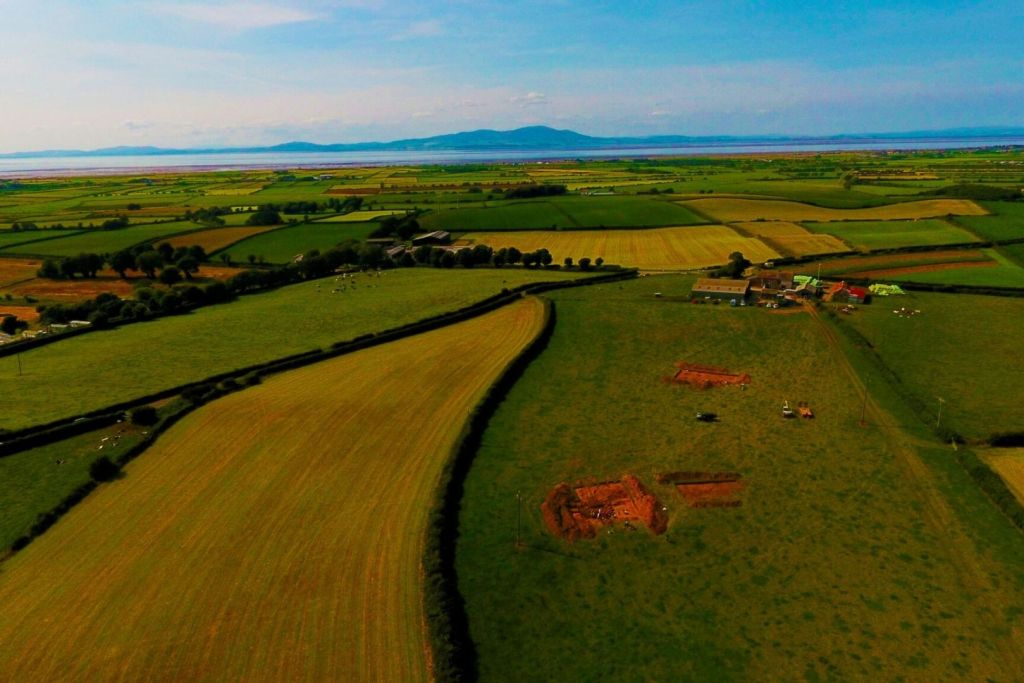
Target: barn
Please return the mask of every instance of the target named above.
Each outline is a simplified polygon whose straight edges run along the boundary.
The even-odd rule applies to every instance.
[[[413,246],[430,245],[445,245],[451,243],[451,236],[448,231],[438,230],[415,237],[412,241]]]
[[[748,280],[734,279],[725,279],[703,278],[697,281],[692,290],[691,295],[692,299],[700,299],[704,298],[724,300],[745,300],[750,286]]]

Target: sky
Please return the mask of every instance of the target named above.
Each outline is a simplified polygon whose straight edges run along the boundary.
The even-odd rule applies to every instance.
[[[509,129],[527,125],[548,125],[594,135],[827,134],[1024,125],[1024,4],[1019,1],[956,2],[852,1],[810,2],[491,0],[226,0],[217,2],[158,0],[0,0],[0,152],[138,145],[173,147],[264,145],[296,140],[326,143],[400,139],[482,128]]]

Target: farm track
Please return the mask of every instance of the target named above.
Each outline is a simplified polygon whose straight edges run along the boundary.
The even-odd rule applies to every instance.
[[[277,376],[257,387],[223,398],[195,412],[165,434],[149,452],[128,466],[126,479],[102,487],[40,539],[3,565],[0,575],[0,680],[423,680],[429,677],[421,567],[428,510],[440,471],[457,440],[469,412],[504,368],[542,328],[543,304],[532,297],[465,322]]]
[[[962,523],[940,492],[935,478],[918,454],[917,447],[936,447],[935,443],[918,441],[906,434],[892,415],[876,402],[867,390],[866,385],[845,354],[833,329],[813,307],[807,307],[844,371],[861,394],[866,394],[866,419],[881,430],[899,465],[907,478],[915,484],[912,488],[923,505],[926,518],[935,531],[937,537],[945,540],[946,555],[951,565],[957,568],[964,590],[985,605],[981,610],[994,620],[1003,618],[1003,606],[994,601],[992,596],[998,593],[991,579],[977,559],[977,548],[965,531]],[[1005,641],[996,644],[1006,661],[999,663],[1008,671],[1024,672],[1024,628],[1010,627],[1011,636]]]

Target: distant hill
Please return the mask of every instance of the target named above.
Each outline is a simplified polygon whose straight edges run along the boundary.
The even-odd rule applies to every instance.
[[[621,146],[663,146],[717,143],[775,143],[819,141],[825,142],[886,141],[933,139],[937,140],[975,138],[982,140],[1024,136],[1024,127],[959,128],[941,130],[888,133],[849,134],[829,136],[693,136],[671,135],[636,137],[593,137],[573,131],[542,126],[530,126],[507,131],[484,129],[428,137],[379,142],[324,144],[300,141],[293,141],[271,146],[252,147],[175,149],[146,146],[121,146],[90,150],[49,150],[0,154],[0,158],[93,157],[116,156],[159,156],[191,154],[352,152],[357,151],[500,150],[533,150],[542,149],[559,150],[613,148]]]

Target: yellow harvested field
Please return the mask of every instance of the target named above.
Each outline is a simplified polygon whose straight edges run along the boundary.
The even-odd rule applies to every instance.
[[[205,194],[209,196],[241,196],[253,194],[262,190],[264,186],[261,183],[260,185],[240,186],[217,188],[206,190]]]
[[[2,565],[0,584],[0,681],[149,681],[419,681],[429,679],[422,568],[426,527],[433,494],[469,413],[508,364],[540,332],[545,314],[542,302],[531,297],[469,321],[275,376],[261,385],[222,398],[183,419],[126,469],[125,478],[102,486],[41,537]]]
[[[242,226],[238,227],[222,227],[181,235],[165,240],[175,248],[183,246],[200,245],[209,253],[222,249],[243,239],[271,230],[274,226]]]
[[[768,221],[832,221],[855,220],[903,220],[951,215],[987,215],[987,211],[971,201],[958,199],[938,199],[906,202],[877,207],[856,209],[836,209],[820,207],[792,201],[727,198],[698,199],[681,202],[683,206],[695,209],[720,221],[730,223],[762,219]]]
[[[355,222],[364,222],[391,215],[403,215],[407,212],[400,210],[367,210],[365,211],[356,211],[345,214],[330,217],[317,222],[338,222],[342,223]]]
[[[761,239],[784,254],[798,256],[814,254],[825,254],[851,251],[850,247],[841,240],[831,235],[813,233],[796,223],[783,221],[751,221],[731,224],[743,231]]]
[[[756,238],[742,237],[726,226],[698,226],[649,229],[614,230],[542,231],[479,232],[464,236],[478,243],[488,244],[494,248],[514,247],[526,253],[544,247],[552,254],[555,263],[560,263],[568,256],[577,261],[581,258],[603,258],[605,262],[649,270],[677,270],[698,268],[726,263],[731,252],[739,251],[754,263],[780,257],[778,253]]]
[[[1024,505],[1024,448],[1007,448],[1005,449],[995,449],[989,452],[995,454],[985,456],[986,461],[1003,479],[1007,485],[1020,502]]]

